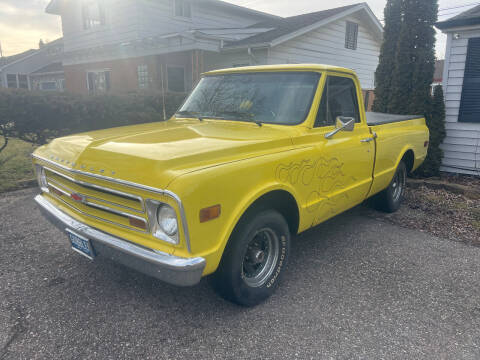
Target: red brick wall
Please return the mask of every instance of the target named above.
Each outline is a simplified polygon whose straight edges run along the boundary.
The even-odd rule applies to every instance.
[[[87,71],[110,70],[111,72],[110,80],[111,84],[111,93],[119,93],[138,90],[137,66],[145,64],[148,65],[148,71],[150,80],[150,84],[153,89],[158,88],[157,59],[154,55],[148,57],[120,60],[65,66],[64,67],[66,87],[67,91],[82,94],[88,94],[87,81]]]
[[[149,84],[149,88],[153,90],[162,90],[162,85],[160,72],[162,63],[163,65],[164,85],[166,90],[167,84],[167,65],[182,66],[185,68],[185,77],[186,81],[185,86],[187,90],[192,86],[192,71],[201,72],[201,67],[203,67],[203,54],[199,53],[197,58],[192,52],[183,52],[178,53],[119,60],[64,66],[67,91],[82,94],[88,94],[87,83],[87,71],[93,71],[110,70],[110,77],[111,93],[119,93],[138,90],[138,83],[137,66],[146,64],[148,66]],[[196,61],[192,67],[192,60]],[[193,80],[196,80],[197,76]]]

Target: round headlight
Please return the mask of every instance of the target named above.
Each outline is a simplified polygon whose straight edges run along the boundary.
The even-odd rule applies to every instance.
[[[177,233],[178,229],[178,223],[175,211],[171,206],[165,204],[159,207],[157,211],[157,220],[160,227],[168,236],[173,236]]]

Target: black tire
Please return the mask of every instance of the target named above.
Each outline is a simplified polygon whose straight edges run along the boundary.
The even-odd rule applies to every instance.
[[[243,306],[254,306],[262,302],[274,293],[284,272],[288,258],[290,246],[290,234],[287,222],[281,214],[273,210],[267,210],[245,216],[237,226],[228,243],[217,271],[212,275],[211,280],[216,291],[223,297],[228,300]]]
[[[378,210],[390,213],[392,213],[398,210],[403,200],[405,190],[407,173],[406,166],[402,159],[398,166],[391,182],[387,188],[378,194],[373,197],[373,206]]]

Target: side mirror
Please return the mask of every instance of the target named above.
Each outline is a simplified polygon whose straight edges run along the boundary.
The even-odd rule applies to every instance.
[[[355,123],[355,119],[351,117],[346,117],[338,116],[336,119],[335,130],[332,131],[326,134],[325,133],[325,138],[329,139],[333,137],[336,134],[341,131],[346,131],[350,132],[354,130]]]

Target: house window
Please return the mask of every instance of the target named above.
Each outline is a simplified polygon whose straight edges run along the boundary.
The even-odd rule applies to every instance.
[[[17,80],[17,75],[15,74],[7,74],[7,87],[10,88],[16,88],[18,87]]]
[[[91,71],[87,73],[87,81],[88,91],[90,95],[94,95],[103,94],[110,90],[110,71]]]
[[[23,89],[27,89],[29,88],[28,83],[28,79],[27,75],[18,75],[18,80],[19,88]]]
[[[191,5],[190,1],[184,0],[174,0],[174,15],[180,17],[182,17],[191,18]]]
[[[347,20],[346,25],[346,26],[345,48],[355,50],[357,49],[358,33],[358,25],[359,24],[348,21]]]
[[[171,66],[167,66],[167,82],[168,90],[172,92],[185,92],[185,70],[183,67]]]
[[[148,67],[147,65],[140,65],[137,67],[138,87],[141,89],[147,89],[149,86]]]
[[[57,85],[55,81],[45,81],[40,83],[40,90],[45,91],[53,91],[57,90]]]
[[[83,2],[82,11],[83,25],[85,30],[86,30],[105,25],[105,16],[104,5],[102,0],[91,0]]]

